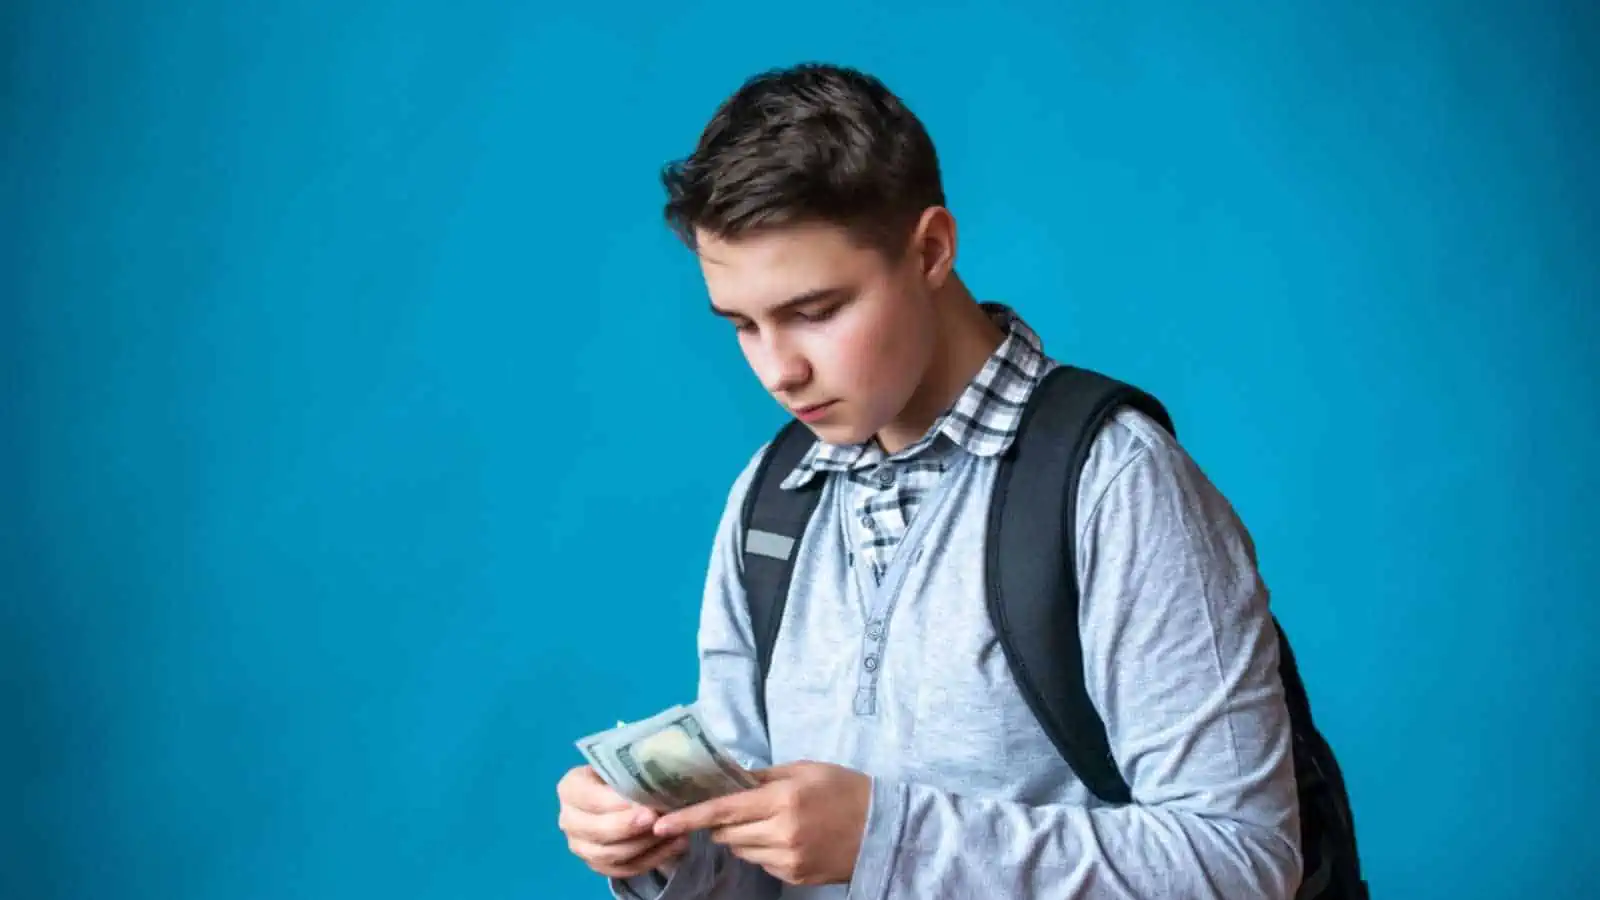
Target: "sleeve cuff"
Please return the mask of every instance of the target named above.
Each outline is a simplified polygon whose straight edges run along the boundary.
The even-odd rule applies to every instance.
[[[887,892],[891,871],[904,829],[908,799],[906,786],[873,777],[868,810],[860,847],[846,900],[882,900]]]

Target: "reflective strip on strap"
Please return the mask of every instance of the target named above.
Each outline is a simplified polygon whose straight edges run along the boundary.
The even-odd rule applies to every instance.
[[[750,553],[755,553],[783,561],[788,559],[796,542],[793,538],[767,531],[753,529],[747,532],[745,543],[745,550]]]

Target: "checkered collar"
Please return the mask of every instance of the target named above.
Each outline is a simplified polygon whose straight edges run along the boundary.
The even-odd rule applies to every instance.
[[[942,413],[922,438],[886,459],[896,462],[922,454],[942,436],[955,446],[978,456],[994,456],[1004,452],[1014,439],[1029,394],[1050,367],[1038,336],[1012,309],[1002,304],[986,303],[982,307],[1007,335],[953,404]],[[869,440],[859,444],[841,446],[817,440],[781,485],[785,489],[801,488],[818,472],[848,471],[878,465],[887,457],[875,440]]]

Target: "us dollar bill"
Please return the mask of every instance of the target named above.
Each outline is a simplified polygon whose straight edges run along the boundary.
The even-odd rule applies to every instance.
[[[625,798],[660,811],[676,809],[759,785],[756,779],[715,739],[692,707],[675,706],[643,721],[624,725],[578,740],[578,748],[602,779]]]

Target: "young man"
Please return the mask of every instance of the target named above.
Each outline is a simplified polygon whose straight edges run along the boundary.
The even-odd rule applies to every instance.
[[[662,816],[629,804],[581,766],[557,787],[570,846],[623,897],[699,900],[794,897],[906,900],[930,898],[1291,898],[1302,876],[1295,777],[1275,632],[1250,539],[1229,505],[1167,432],[1142,413],[1122,408],[1097,435],[1079,481],[1074,535],[1085,681],[1134,802],[1105,806],[1075,778],[1019,693],[984,610],[984,527],[997,460],[1015,438],[1023,403],[1055,363],[1014,309],[977,302],[953,270],[958,238],[931,141],[914,115],[874,78],[838,67],[803,66],[754,77],[719,109],[690,158],[666,170],[669,220],[698,255],[715,313],[731,323],[752,370],[777,402],[811,429],[817,441],[782,482],[789,491],[822,478],[821,500],[795,555],[792,590],[763,689],[743,582],[740,509],[765,445],[734,480],[714,543],[700,623],[699,709],[718,738],[761,777],[762,786]]]

